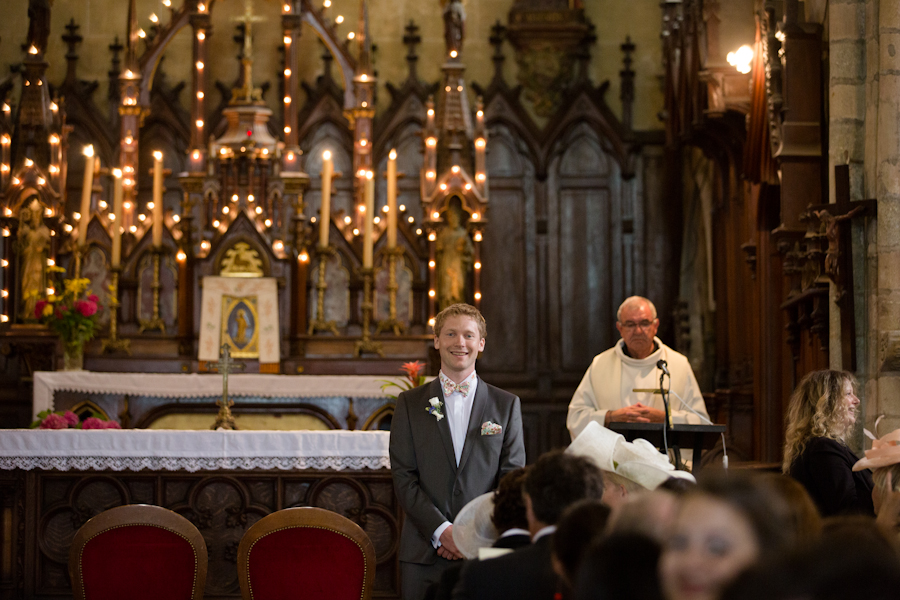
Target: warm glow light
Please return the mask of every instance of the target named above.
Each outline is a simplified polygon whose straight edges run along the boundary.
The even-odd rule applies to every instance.
[[[180,216],[176,214],[171,216],[173,217],[172,218],[173,222],[178,223],[180,222]]]
[[[291,102],[291,97],[289,96],[285,96],[284,99],[284,103],[286,104],[290,104]]]
[[[435,319],[433,317],[429,319],[428,324],[428,325],[433,327],[435,323]]]
[[[445,183],[441,183],[440,186],[439,186],[442,191],[446,191],[447,189],[447,184]]]
[[[361,82],[365,82],[369,79],[368,78],[367,74],[363,73],[360,77]]]
[[[129,231],[133,234],[137,232],[137,226],[133,225],[129,227]]]
[[[0,143],[4,144],[5,145],[10,143],[10,136],[6,134],[4,134],[0,139]]]
[[[387,213],[389,212],[389,207],[388,205],[384,205],[382,208],[382,212]]]
[[[359,143],[361,144],[359,145],[364,147],[367,146],[368,141],[365,139],[361,139]]]
[[[480,292],[476,292],[474,295],[474,297],[476,300],[480,300],[482,296]]]
[[[194,150],[192,153],[192,159],[195,160],[195,161],[200,159],[201,155],[199,150]]]
[[[205,12],[206,10],[206,5],[202,2],[197,4],[197,10],[200,12]]]
[[[484,138],[477,138],[475,141],[475,146],[478,148],[483,148],[486,146],[486,142]]]
[[[158,23],[159,22],[159,18],[158,17],[155,13],[151,13],[149,17],[150,21],[154,23]]]
[[[428,264],[429,267],[431,268],[435,268],[436,264],[437,263],[433,260],[430,260]]]
[[[3,228],[2,233],[2,237],[9,237],[10,235],[10,230],[7,228]]]
[[[476,232],[474,236],[474,240],[478,242],[482,241],[482,236],[481,232]]]
[[[37,179],[37,183],[40,187],[41,186],[45,185],[46,181],[44,177],[38,177]]]
[[[352,218],[349,216],[345,216],[344,219],[345,224],[349,224],[352,222]]]
[[[4,259],[0,259],[0,266],[4,267],[8,267],[8,260]]]
[[[146,218],[146,215],[144,214],[139,214],[138,217],[139,221],[143,222]],[[149,207],[147,208],[153,208],[151,207],[147,206]]]
[[[24,164],[26,167],[30,167],[34,164],[33,160],[29,158],[25,158],[24,163]]]
[[[203,240],[200,245],[202,249],[207,250],[211,247],[210,242],[207,240]]]
[[[434,109],[428,109],[427,114],[429,116],[434,116],[434,113],[435,115]]]
[[[366,208],[364,204],[361,204],[357,206],[357,210],[361,213],[365,213]]]
[[[116,218],[115,214],[114,213],[110,213],[108,216],[108,219],[112,222],[114,222]]]
[[[352,231],[352,233],[354,236],[358,236],[359,234],[360,233],[358,228],[354,228]]]
[[[440,218],[440,215],[438,211],[434,211],[432,214],[432,218],[435,219],[435,220]]]
[[[324,0],[323,5],[323,7],[327,8],[331,7],[331,0]]]
[[[220,224],[220,221],[216,219],[217,220],[213,220],[212,223],[213,228],[218,228]]]
[[[462,86],[457,86],[457,92],[462,92],[463,90]]]
[[[0,297],[6,298],[10,295],[9,294],[8,290],[4,289],[5,290],[0,291]]]
[[[474,267],[477,271],[477,269],[481,269],[482,265],[481,262],[476,262],[474,263]]]
[[[295,155],[294,152],[288,152],[287,156],[287,160],[289,161],[293,161],[295,159]]]
[[[171,0],[162,0],[162,4],[167,7],[171,7]]]
[[[142,39],[146,38],[147,34],[146,33],[143,29],[139,29],[137,33],[138,37],[142,38]]]
[[[298,256],[298,261],[304,263],[308,262],[309,258],[309,256],[307,252],[306,251],[302,251]]]
[[[426,140],[426,145],[429,147],[435,147],[437,142],[436,138],[432,137],[428,137]]]
[[[129,135],[124,138],[124,141],[126,145],[130,145],[133,144],[134,140],[134,138],[130,135]]]
[[[377,224],[380,223],[380,219],[381,220],[379,216],[375,216],[373,219],[373,223]]]
[[[38,54],[39,51],[38,50],[36,46],[32,45],[31,45],[28,50],[28,53],[34,55]]]
[[[415,220],[413,216],[409,216],[408,218],[408,222],[410,223],[414,223]]]
[[[49,138],[49,142],[52,144],[57,144],[61,141],[58,135],[54,133]]]
[[[68,233],[72,232],[73,228],[70,224],[67,223],[63,225],[63,229]]]
[[[421,228],[417,228],[416,230],[416,234],[418,235],[422,235],[423,234],[423,230]]]
[[[58,167],[55,165],[50,165],[49,169],[50,173],[51,173],[55,174],[59,172],[59,167]]]
[[[73,215],[73,219],[77,221],[81,219],[81,213],[79,212],[74,212]]]
[[[224,206],[222,209],[223,214],[228,214],[230,210],[228,206]]]
[[[347,37],[348,40],[352,40],[355,39],[355,32],[351,32],[348,32]]]
[[[21,182],[19,178],[17,177],[13,177],[11,181],[13,184],[14,185],[19,185]]]
[[[472,219],[476,220],[480,219],[480,213],[476,212],[475,211],[472,215]]]
[[[436,294],[435,290],[431,289],[428,293],[429,297],[433,298],[437,295]]]
[[[482,182],[486,180],[486,175],[483,173],[479,173],[475,176],[477,180]]]
[[[262,213],[262,208],[261,206],[257,206],[255,210],[256,214],[258,214],[258,215]]]
[[[198,91],[196,95],[196,97],[200,100],[202,100],[203,99],[205,95],[203,91]]]
[[[204,125],[204,121],[200,119],[197,119],[195,123],[197,128],[202,128]],[[198,159],[199,157],[199,152],[197,157]]]
[[[203,31],[199,31],[196,36],[199,41],[201,41],[205,40],[205,34]]]
[[[273,244],[273,248],[277,251],[279,251],[283,250],[283,242],[279,240],[275,240]]]
[[[252,194],[248,194],[247,198],[248,202],[254,202],[255,200],[255,196]],[[236,198],[237,194],[236,196],[235,194],[235,200]]]
[[[450,92],[451,91],[451,87],[450,86],[446,86],[445,89],[446,92]]]
[[[752,48],[747,45],[743,45],[736,51],[728,53],[726,57],[727,62],[736,68],[740,73],[745,74],[750,72],[752,59],[754,54]]]
[[[179,250],[176,255],[176,259],[180,262],[182,262],[186,260],[186,255],[183,250]]]
[[[314,216],[310,218],[310,223],[315,223],[317,222],[317,218]]]
[[[132,208],[132,204],[129,202],[125,202],[123,205],[123,206],[125,210],[129,210]]]
[[[322,155],[324,161],[325,160],[330,160],[332,156],[331,152],[329,150],[325,150]]]
[[[9,320],[9,319],[8,315],[4,314],[0,315],[0,322],[8,322]]]
[[[433,171],[429,171],[426,173],[426,177],[429,179],[434,179],[435,177],[435,172]]]
[[[291,37],[289,36],[284,36],[283,41],[286,45],[291,43]]]
[[[267,156],[269,152],[270,151],[266,148],[263,148],[261,152],[261,153],[263,156]]]
[[[283,5],[283,10],[286,14],[287,13],[291,11],[291,6],[287,3]]]
[[[398,208],[400,212],[405,212],[406,210],[406,206],[403,204],[401,204]]]
[[[366,171],[366,179],[373,179],[374,175],[375,174],[371,171]]]
[[[272,221],[269,219],[265,219],[264,224],[264,225],[268,228],[272,226]]]
[[[287,68],[285,69],[284,70],[284,76],[286,77],[290,77],[291,75],[291,69]]]
[[[98,203],[98,208],[103,209],[105,210],[108,206],[108,204],[103,200],[99,200]]]
[[[464,187],[467,191],[471,190],[472,187],[470,183],[466,183]]]
[[[453,165],[451,169],[452,173],[456,174],[459,173],[460,169],[461,168],[457,165]]]
[[[289,126],[285,126],[284,129],[284,133],[286,134],[290,134],[291,130],[291,127]]]
[[[9,165],[5,163],[1,164],[0,165],[0,172],[8,172],[10,169]]]
[[[431,241],[435,241],[436,239],[436,235],[434,232],[430,232],[428,236],[428,240]]]
[[[455,50],[451,50],[450,55],[451,58],[456,58],[458,55],[457,51]]]
[[[476,114],[476,115],[478,118],[482,118],[484,115],[483,111],[482,110],[478,110]]]
[[[344,18],[342,15],[338,15],[335,19],[335,21],[337,24],[341,24],[343,22]]]

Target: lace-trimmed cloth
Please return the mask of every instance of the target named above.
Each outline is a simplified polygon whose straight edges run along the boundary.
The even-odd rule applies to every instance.
[[[389,431],[188,431],[139,430],[0,430],[0,469],[31,469],[136,471],[144,469],[194,472],[204,470],[235,469],[292,470],[315,469],[351,470],[390,468],[388,451]]]

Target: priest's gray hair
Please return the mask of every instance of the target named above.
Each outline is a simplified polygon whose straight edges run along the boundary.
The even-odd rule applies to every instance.
[[[617,321],[621,322],[622,318],[621,316],[624,309],[632,305],[640,303],[646,303],[649,307],[653,316],[653,320],[657,318],[657,310],[654,304],[647,298],[640,296],[632,296],[625,299],[619,307],[616,314],[617,317]]]

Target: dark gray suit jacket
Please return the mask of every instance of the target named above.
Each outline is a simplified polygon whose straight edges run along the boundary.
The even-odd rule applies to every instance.
[[[469,501],[495,488],[503,474],[525,465],[525,457],[519,397],[487,384],[479,377],[460,463],[457,467],[447,416],[439,421],[428,410],[430,398],[437,398],[442,404],[441,413],[447,413],[440,384],[437,378],[431,382],[400,394],[391,424],[390,453],[392,474],[397,497],[405,513],[399,551],[400,561],[432,565],[438,557],[431,543],[431,535],[445,521],[453,522],[457,514]],[[501,425],[503,431],[494,435],[481,435],[481,425],[488,421]]]

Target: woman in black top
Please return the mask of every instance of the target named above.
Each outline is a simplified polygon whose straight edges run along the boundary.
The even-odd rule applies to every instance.
[[[860,401],[854,391],[855,379],[848,373],[830,370],[807,373],[791,396],[787,418],[783,470],[805,486],[824,517],[845,513],[859,513],[874,515],[872,496],[873,481],[869,469],[853,473],[852,468],[858,459],[847,446],[845,440],[855,422]]]

